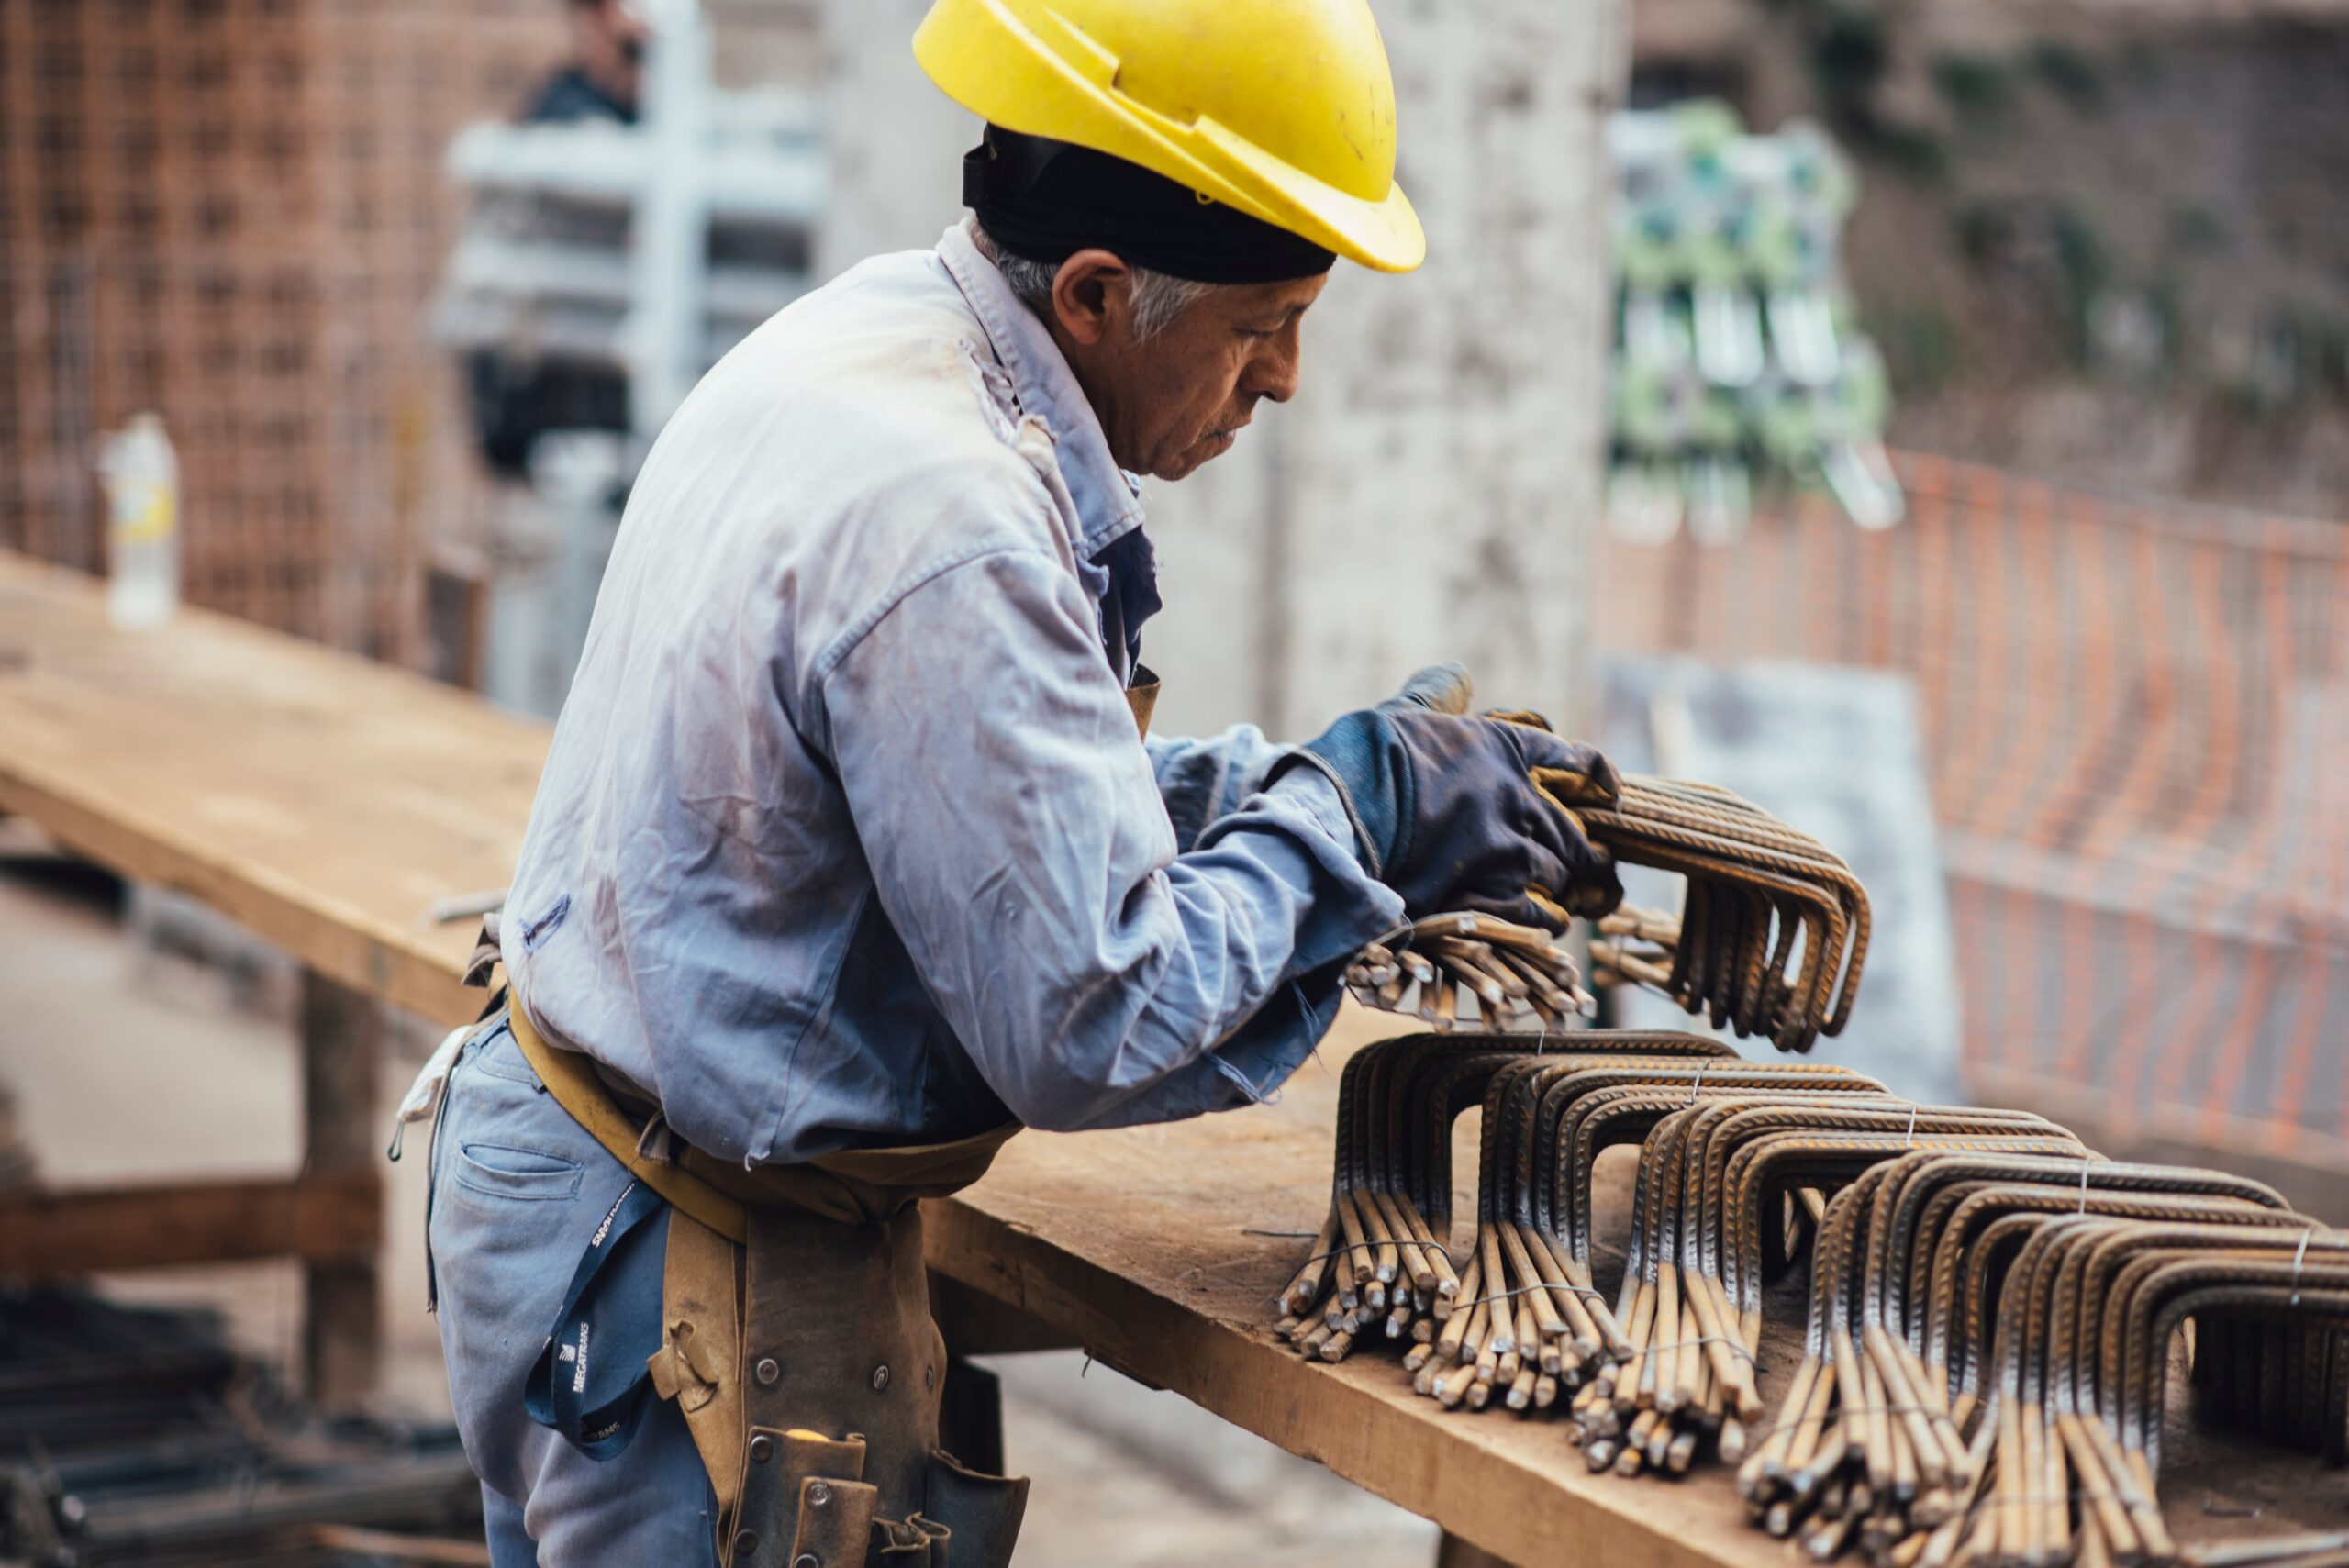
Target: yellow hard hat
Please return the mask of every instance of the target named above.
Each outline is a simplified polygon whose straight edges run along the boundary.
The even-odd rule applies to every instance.
[[[1395,182],[1396,106],[1387,55],[1365,0],[936,0],[913,39],[914,55],[930,77],[953,100],[1002,128],[1085,147],[1143,167],[1233,208],[1378,271],[1408,272],[1424,261],[1425,237],[1413,207]]]

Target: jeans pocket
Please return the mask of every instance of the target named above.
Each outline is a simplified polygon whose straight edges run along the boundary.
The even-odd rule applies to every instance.
[[[584,1169],[580,1163],[557,1156],[528,1150],[480,1143],[465,1143],[456,1151],[455,1182],[459,1185],[487,1195],[538,1201],[571,1200],[580,1192]]]

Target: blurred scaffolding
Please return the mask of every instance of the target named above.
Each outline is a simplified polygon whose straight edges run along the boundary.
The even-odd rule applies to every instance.
[[[2118,1130],[2349,1168],[2349,528],[2067,491],[1943,459],[1904,455],[1896,463],[1910,502],[1910,526],[1881,533],[1856,531],[1824,496],[1756,525],[1734,545],[1655,549],[1609,540],[1598,563],[1600,647],[1690,653],[1711,662],[1788,659],[1906,672],[1921,695],[1926,759],[1951,885],[1969,1087],[1986,1101],[2038,1106]]]
[[[515,113],[567,47],[562,0],[0,0],[0,546],[99,570],[104,539],[95,468],[101,437],[143,408],[161,413],[182,459],[184,592],[192,601],[403,663],[426,664],[421,601],[432,552],[478,531],[484,482],[469,450],[458,372],[428,332],[431,298],[449,258],[459,205],[444,167],[451,136],[464,124]],[[726,70],[774,82],[807,72],[811,6],[783,0],[713,6]]]

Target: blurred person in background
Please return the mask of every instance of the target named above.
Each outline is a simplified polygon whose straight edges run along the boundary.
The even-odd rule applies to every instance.
[[[608,367],[477,350],[466,360],[469,404],[483,459],[495,473],[510,480],[527,480],[531,448],[540,435],[552,430],[626,430],[630,428],[627,375]],[[649,28],[634,0],[563,0],[570,26],[573,58],[543,83],[522,118],[525,124],[571,124],[599,120],[630,128],[637,124]]]
[[[565,0],[572,39],[572,61],[545,83],[524,119],[529,123],[569,122],[605,117],[632,126],[638,118],[643,62],[650,28],[634,0]]]
[[[1395,181],[1395,106],[1386,54],[1364,0],[1058,0],[1049,38],[992,0],[936,0],[914,50],[937,84],[989,124],[963,167],[966,219],[928,250],[874,257],[771,318],[706,376],[658,437],[634,486],[538,793],[507,904],[476,965],[503,962],[511,989],[475,1030],[451,1037],[430,1193],[429,1246],[455,1412],[484,1493],[495,1563],[844,1564],[1007,1562],[1027,1483],[974,1473],[941,1449],[945,1349],[928,1308],[918,1201],[967,1185],[1021,1127],[1067,1130],[1170,1121],[1263,1101],[1302,1062],[1334,1019],[1346,961],[1406,917],[1471,907],[1551,928],[1613,907],[1620,886],[1559,798],[1612,798],[1609,764],[1529,717],[1470,717],[1465,673],[1441,666],[1297,748],[1243,725],[1205,740],[1151,737],[1142,625],[1161,606],[1139,475],[1178,480],[1229,450],[1258,411],[1299,391],[1302,323],[1339,255],[1385,272],[1415,269],[1425,250],[1419,220]]]

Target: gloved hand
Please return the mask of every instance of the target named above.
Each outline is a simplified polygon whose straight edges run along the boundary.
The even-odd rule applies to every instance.
[[[1609,857],[1586,838],[1573,806],[1611,804],[1620,789],[1611,764],[1592,748],[1558,739],[1536,715],[1465,716],[1472,684],[1460,665],[1421,670],[1387,703],[1346,716],[1272,770],[1273,778],[1295,765],[1315,765],[1344,793],[1372,873],[1400,895],[1412,916],[1466,909],[1553,929],[1562,928],[1570,913],[1594,917],[1615,908],[1622,892]]]

